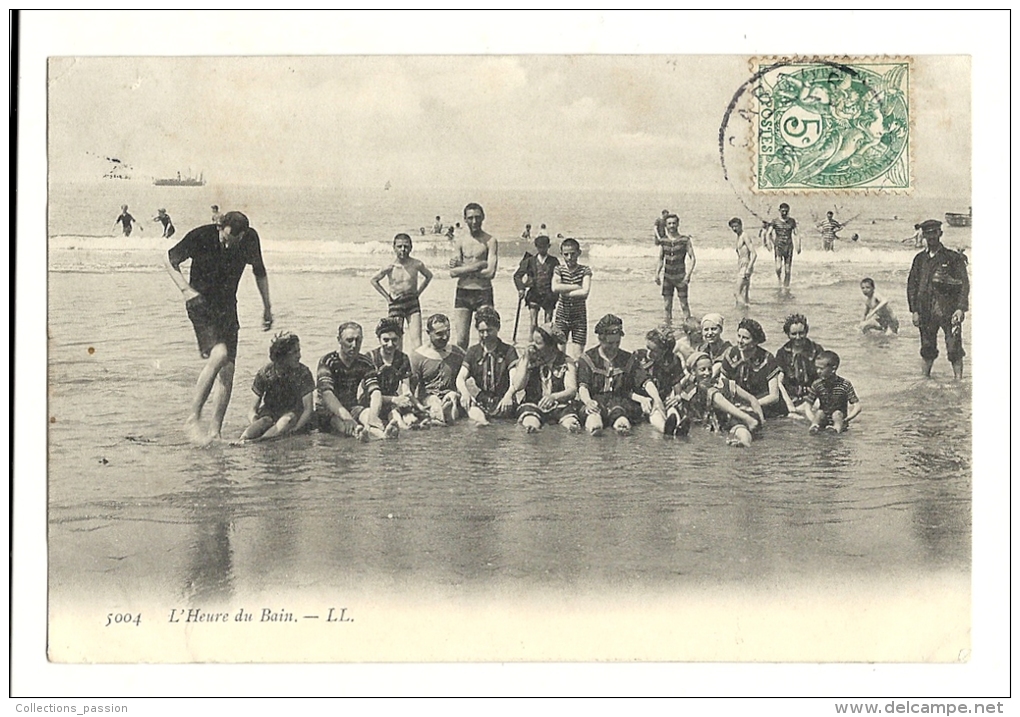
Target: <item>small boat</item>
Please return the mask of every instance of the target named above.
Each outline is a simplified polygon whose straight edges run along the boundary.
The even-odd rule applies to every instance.
[[[180,172],[177,172],[176,178],[155,178],[153,182],[154,186],[187,186],[192,187],[205,185],[204,176],[200,173],[199,177],[189,176],[182,177]]]
[[[969,210],[967,214],[955,213],[945,213],[945,220],[948,225],[954,227],[967,227],[971,226],[972,220],[972,207],[968,207]]]

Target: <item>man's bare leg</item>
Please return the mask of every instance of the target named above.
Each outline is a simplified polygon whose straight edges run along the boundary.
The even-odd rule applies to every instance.
[[[672,316],[673,296],[672,292],[668,295],[664,296],[664,318],[666,326],[672,326]]]
[[[459,308],[454,308],[452,320],[455,339],[455,343],[465,350],[468,348],[470,337],[470,325],[472,314],[472,309]]]
[[[963,378],[963,360],[962,358],[956,361],[952,362],[951,361],[952,365],[955,379],[960,380]]]
[[[930,376],[934,361],[934,359],[924,359],[923,376],[930,379]],[[961,364],[961,373],[962,371],[962,362]],[[955,366],[954,369],[955,372]]]
[[[222,425],[231,395],[235,364],[231,359],[219,371],[216,377],[215,387],[212,393],[213,415],[210,427],[209,437],[215,440],[221,437]]]
[[[422,316],[420,312],[410,315],[407,319],[407,333],[408,341],[407,348],[399,347],[404,353],[409,353],[422,345]]]

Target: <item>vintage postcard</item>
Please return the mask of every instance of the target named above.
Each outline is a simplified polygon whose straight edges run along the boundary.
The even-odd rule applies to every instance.
[[[972,61],[967,54],[762,52],[736,46],[712,53],[265,54],[51,53],[45,59],[46,656],[57,664],[506,662],[969,663],[973,655],[975,431],[972,377],[984,349],[972,331],[975,278],[991,254],[974,233]]]

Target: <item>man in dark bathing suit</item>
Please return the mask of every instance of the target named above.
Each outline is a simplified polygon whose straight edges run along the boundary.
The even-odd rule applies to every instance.
[[[266,269],[262,259],[259,236],[255,230],[250,228],[248,218],[240,212],[232,211],[225,214],[218,225],[210,224],[193,229],[176,245],[167,252],[166,269],[182,293],[189,317],[193,324],[201,354],[206,361],[198,380],[187,425],[195,443],[208,443],[220,437],[224,417],[231,395],[239,327],[236,305],[236,294],[239,282],[246,266],[251,265],[263,304],[263,330],[269,331],[273,322]],[[207,436],[199,436],[198,425],[202,411],[211,393],[213,400],[213,418]],[[192,262],[188,280],[180,271],[180,263],[190,258]]]

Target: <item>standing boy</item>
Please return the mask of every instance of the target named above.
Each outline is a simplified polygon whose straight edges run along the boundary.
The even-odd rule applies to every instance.
[[[559,264],[559,260],[548,254],[550,243],[549,237],[543,234],[535,237],[534,244],[537,253],[533,255],[526,251],[518,269],[512,276],[521,300],[526,301],[531,317],[529,336],[534,333],[538,320],[539,311],[543,310],[545,323],[551,323],[558,298],[552,289],[553,272]]]
[[[409,350],[421,346],[422,334],[421,310],[419,298],[434,277],[431,272],[419,259],[409,257],[413,247],[411,237],[405,233],[399,233],[394,237],[393,244],[396,260],[377,273],[371,280],[372,286],[388,301],[388,315],[407,325],[410,342]],[[380,281],[385,277],[389,277],[389,291],[383,288]],[[418,288],[418,279],[419,273],[424,279],[422,286]]]
[[[578,263],[581,250],[578,242],[572,238],[566,238],[561,244],[561,253],[565,263],[553,268],[552,290],[558,297],[555,313],[555,326],[569,342],[567,350],[568,356],[575,359],[583,353],[587,335],[586,300],[589,294],[592,272],[589,267]]]

